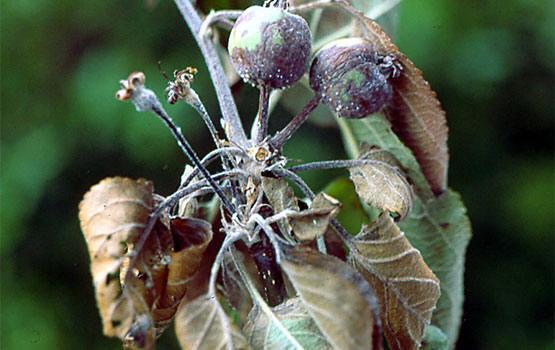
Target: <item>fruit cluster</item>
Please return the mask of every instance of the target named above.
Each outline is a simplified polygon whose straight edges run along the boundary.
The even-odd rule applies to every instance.
[[[243,80],[255,86],[276,89],[287,88],[295,83],[309,70],[310,85],[318,98],[340,117],[361,118],[381,110],[391,101],[393,94],[390,80],[397,77],[401,68],[392,55],[383,55],[377,52],[375,46],[369,41],[363,38],[352,38],[333,41],[318,51],[310,64],[312,37],[308,24],[303,18],[290,12],[287,6],[281,6],[274,1],[261,6],[251,6],[237,20],[230,34],[228,49],[233,66]]]

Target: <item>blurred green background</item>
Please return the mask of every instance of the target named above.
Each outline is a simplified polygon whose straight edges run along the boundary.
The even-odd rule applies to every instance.
[[[156,66],[159,59],[168,71],[192,64],[200,69],[194,86],[215,118],[219,113],[200,54],[172,1],[57,0],[9,0],[1,2],[1,271],[0,348],[5,349],[119,349],[119,341],[102,337],[91,283],[85,244],[77,220],[77,205],[88,188],[104,177],[118,175],[153,179],[158,193],[167,194],[177,187],[184,160],[173,140],[158,120],[114,99],[119,79],[125,78],[130,71],[140,69],[147,74],[147,83],[161,95],[165,83]],[[555,48],[555,5],[548,1],[512,0],[498,1],[404,0],[398,11],[396,37],[400,48],[421,68],[441,99],[449,118],[451,155],[450,186],[462,193],[475,231],[467,255],[465,314],[458,349],[553,349],[554,185],[553,151]],[[337,129],[305,126],[289,147],[291,157],[304,160],[329,159],[345,156]],[[186,105],[180,104],[167,108],[201,155],[209,151],[210,141],[199,120]],[[242,115],[253,116],[256,108],[256,90],[246,86],[236,90]],[[247,6],[246,1],[231,0],[201,1],[203,9]],[[309,182],[317,188],[332,180],[337,172],[318,176],[309,173]],[[279,107],[272,127],[280,126],[291,117]],[[176,348],[170,331],[159,348]]]

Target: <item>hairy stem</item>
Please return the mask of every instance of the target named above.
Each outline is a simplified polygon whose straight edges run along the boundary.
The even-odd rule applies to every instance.
[[[228,85],[226,76],[213,43],[208,40],[200,33],[202,22],[200,17],[190,0],[175,0],[176,5],[190,29],[198,44],[208,68],[218,99],[225,125],[223,127],[231,141],[243,146],[247,144],[247,138],[238,113],[237,108]]]
[[[255,123],[254,123],[252,131],[252,138],[256,144],[260,144],[266,138],[268,131],[269,100],[270,90],[267,86],[261,86],[260,88],[259,107]]]
[[[197,97],[191,104],[191,105],[197,112],[200,115],[209,131],[214,142],[216,147],[220,147],[221,141],[219,137],[218,132],[215,127],[204,105],[198,96]]]
[[[229,20],[234,20],[238,18],[243,12],[242,10],[224,10],[222,11],[212,11],[207,15],[202,24],[199,33],[202,37],[203,36],[207,35],[209,28],[215,24],[220,24],[224,25],[226,29],[230,30],[232,28],[233,24],[230,26]]]
[[[153,104],[152,109],[156,115],[158,115],[170,130],[185,154],[186,154],[208,182],[210,186],[214,188],[214,191],[221,201],[224,208],[230,213],[234,213],[233,206],[225,195],[220,187],[211,176],[207,169],[203,166],[198,156],[181,132],[179,127],[177,127],[171,118],[159,104]]]
[[[374,164],[379,162],[375,160],[363,159],[354,159],[350,160],[341,160],[321,161],[304,164],[295,166],[288,168],[289,171],[296,172],[308,171],[313,170],[323,170],[344,168],[348,168],[352,167],[361,166],[374,163]]]
[[[308,118],[311,112],[319,105],[320,101],[320,96],[315,95],[295,117],[279,132],[274,136],[270,142],[271,146],[276,150],[280,150],[283,146],[290,138],[304,123]]]

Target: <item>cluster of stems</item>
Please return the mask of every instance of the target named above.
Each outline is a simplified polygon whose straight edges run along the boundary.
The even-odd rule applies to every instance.
[[[201,100],[192,88],[185,100],[199,114],[206,125],[217,148],[201,159],[193,149],[182,132],[162,106],[154,93],[141,85],[136,87],[131,98],[138,110],[153,112],[168,127],[183,153],[194,166],[193,171],[187,175],[176,192],[166,198],[153,211],[143,234],[137,243],[129,267],[135,266],[138,256],[159,217],[178,204],[181,199],[215,193],[221,204],[222,222],[226,236],[214,263],[209,284],[209,294],[215,296],[217,275],[225,253],[231,251],[234,260],[238,265],[233,243],[241,239],[252,240],[263,235],[265,240],[273,250],[273,258],[278,265],[283,255],[283,246],[295,243],[272,228],[273,223],[287,216],[287,211],[266,216],[261,214],[261,209],[268,206],[264,201],[262,190],[254,191],[254,200],[248,194],[253,179],[256,187],[260,182],[260,174],[287,179],[297,186],[310,201],[315,194],[297,173],[303,171],[352,167],[362,165],[366,160],[336,160],[311,163],[286,168],[284,158],[281,154],[283,146],[307,120],[312,111],[320,104],[320,98],[316,96],[309,100],[305,107],[281,130],[272,135],[268,134],[268,121],[270,113],[269,102],[272,90],[261,85],[258,112],[254,120],[250,139],[246,134],[242,124],[213,41],[209,35],[211,26],[218,25],[228,28],[242,11],[223,11],[210,13],[203,22],[190,0],[175,0],[177,6],[195,38],[205,59],[218,99],[222,115],[222,128],[228,141],[223,140]],[[338,3],[342,4],[342,0],[320,0],[297,7],[289,7],[288,0],[268,0],[268,4],[297,12],[328,7]],[[238,268],[254,300],[263,301],[247,276],[243,276],[243,270]],[[331,225],[342,239],[348,244],[348,233],[336,220]],[[222,171],[214,175],[206,167],[217,159],[221,160]],[[252,159],[251,149],[264,149],[270,156],[263,159]],[[319,251],[326,252],[325,241],[321,237],[318,241]],[[131,267],[125,280],[131,277]]]

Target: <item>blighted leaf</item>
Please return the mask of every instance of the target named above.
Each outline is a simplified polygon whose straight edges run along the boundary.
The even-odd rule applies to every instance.
[[[187,284],[193,277],[200,265],[204,252],[212,239],[212,228],[210,224],[204,220],[193,218],[179,218],[177,217],[170,220],[170,227],[173,239],[173,250],[171,253],[171,262],[169,266],[165,288],[164,292],[156,302],[153,312],[153,317],[158,327],[162,327],[166,326],[171,322],[179,304],[185,294],[187,288]]]
[[[296,237],[301,240],[312,240],[324,234],[328,227],[331,220],[333,220],[339,211],[341,203],[332,197],[324,193],[319,193],[312,201],[310,208],[289,216],[289,220]]]
[[[378,303],[373,291],[361,275],[350,266],[337,258],[325,255],[313,250],[295,248],[285,252],[281,264],[308,311],[328,341],[337,349],[381,349],[381,334]]]
[[[182,349],[193,350],[248,349],[247,343],[243,335],[231,321],[215,297],[210,297],[207,295],[203,295],[192,301],[181,305],[176,315],[175,322],[175,328],[176,334]]]
[[[393,129],[405,144],[411,149],[419,163],[425,176],[436,194],[442,193],[447,187],[448,149],[447,143],[448,131],[445,113],[434,91],[423,77],[422,73],[395,45],[391,39],[379,25],[359,11],[345,3],[337,2],[341,7],[356,18],[359,24],[356,35],[360,35],[368,39],[375,44],[378,51],[383,54],[393,54],[401,64],[403,68],[399,77],[391,80],[394,89],[394,96],[393,100],[386,109],[385,113],[393,125]]]
[[[380,301],[382,313],[381,317],[385,335],[391,350],[419,349],[424,333],[425,327],[429,324],[440,294],[440,288],[439,281],[424,261],[419,251],[413,247],[388,214],[384,212],[372,226],[365,226],[361,231],[352,241],[354,247],[351,251],[350,259],[355,267],[362,273],[375,291]]]
[[[419,250],[430,268],[440,280],[441,296],[432,318],[432,323],[440,328],[448,336],[451,347],[455,344],[458,334],[462,314],[463,294],[463,280],[465,253],[471,234],[470,222],[466,214],[466,210],[457,192],[449,191],[436,198],[432,193],[420,170],[419,166],[410,151],[405,147],[391,130],[389,122],[379,115],[374,117],[342,124],[343,130],[347,141],[352,137],[353,141],[346,143],[350,145],[357,145],[362,142],[377,146],[392,153],[399,161],[415,187],[418,195],[414,200],[412,210],[408,217],[398,225],[405,233],[414,247]],[[358,147],[349,147],[352,154],[358,154]]]
[[[314,321],[304,306],[300,298],[296,297],[288,300],[272,309],[276,318],[280,321],[283,326],[299,344],[293,344],[262,310],[256,306],[251,310],[248,316],[248,320],[244,328],[244,332],[247,337],[249,344],[256,350],[269,350],[298,349],[298,345],[305,349],[332,350],[333,348],[322,334]]]
[[[361,153],[360,158],[366,160],[365,165],[349,168],[351,179],[355,185],[359,197],[367,204],[376,208],[399,214],[402,220],[411,210],[413,193],[409,184],[398,168],[387,161],[387,155],[379,150],[367,150]]]
[[[416,198],[413,210],[407,219],[400,223],[400,227],[406,234],[411,243],[421,252],[428,265],[440,280],[441,296],[432,318],[432,323],[443,331],[449,340],[450,348],[454,345],[457,339],[461,320],[464,295],[463,287],[465,254],[468,243],[471,237],[471,229],[470,222],[466,214],[466,210],[458,194],[451,190],[436,198],[427,200]]]
[[[151,183],[142,179],[136,180],[116,177],[106,179],[91,188],[84,198],[79,207],[79,217],[82,229],[91,259],[91,270],[93,278],[97,303],[102,320],[104,334],[124,339],[137,313],[149,313],[148,301],[144,301],[145,285],[136,279],[124,297],[120,278],[126,254],[132,247],[142,232],[148,219],[153,203],[153,189]],[[141,277],[147,267],[136,271],[135,277]],[[149,243],[145,247],[152,247]]]
[[[278,179],[267,177],[262,177],[262,187],[265,195],[275,214],[287,209],[299,211],[298,201],[294,194],[293,190],[284,179]],[[277,222],[281,232],[289,236],[291,236],[292,227],[287,219],[282,219]]]
[[[356,120],[340,120],[345,142],[351,157],[360,157],[358,156],[366,151],[360,148],[362,144],[366,144],[370,147],[376,147],[393,155],[400,164],[402,169],[410,179],[415,188],[418,195],[427,198],[433,196],[429,185],[422,173],[419,165],[412,153],[399,139],[392,131],[390,122],[380,115],[373,115],[372,117]]]

